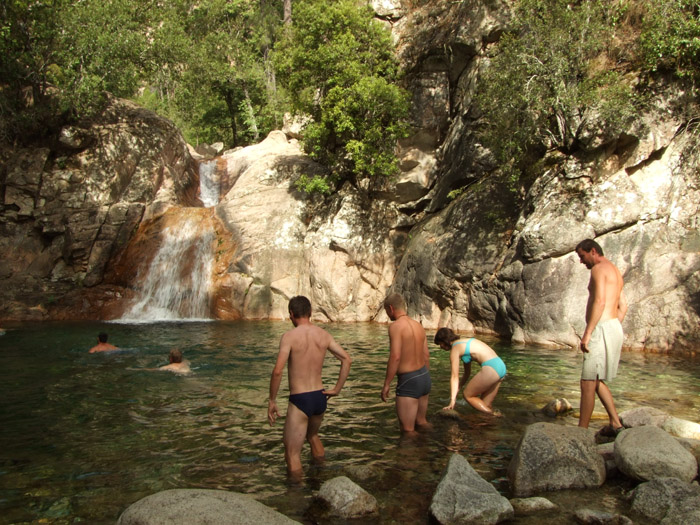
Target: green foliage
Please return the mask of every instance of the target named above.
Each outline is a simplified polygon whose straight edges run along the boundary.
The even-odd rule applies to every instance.
[[[269,56],[281,18],[281,5],[271,0],[171,0],[167,2],[132,0],[11,0],[0,5],[0,53],[3,57],[0,67],[0,114],[5,117],[0,125],[0,140],[25,136],[30,123],[40,132],[50,120],[88,117],[101,109],[107,91],[121,97],[131,97],[175,121],[193,142],[222,140],[231,145],[255,141],[281,123],[282,108],[277,94]]]
[[[389,33],[373,17],[373,13],[368,6],[361,7],[353,0],[305,0],[295,3],[293,26],[275,48],[275,58],[280,78],[284,81],[295,111],[312,117],[304,133],[304,147],[313,158],[330,167],[344,178],[384,177],[397,173],[397,163],[394,152],[397,139],[406,135],[409,101],[407,93],[396,85],[399,73]]]
[[[533,152],[555,148],[567,153],[572,153],[597,141],[610,139],[626,128],[634,114],[635,92],[620,73],[609,68],[605,52],[612,36],[617,12],[609,2],[598,0],[575,3],[564,0],[521,0],[517,5],[512,31],[502,38],[481,83],[477,102],[485,117],[486,126],[481,138],[494,153],[506,173],[514,182],[518,180],[524,166],[532,161]]]
[[[644,9],[643,20],[643,27],[640,37],[640,45],[641,57],[646,67],[652,71],[670,71],[682,78],[689,78],[696,82],[700,79],[700,2],[696,0],[642,0],[641,4]]]
[[[450,191],[447,195],[448,200],[453,200],[460,196],[460,195],[464,193],[465,189],[464,187]]]
[[[317,175],[310,177],[304,174],[299,177],[295,183],[296,188],[301,191],[310,194],[318,194],[327,195],[331,193],[331,185],[328,179]]]

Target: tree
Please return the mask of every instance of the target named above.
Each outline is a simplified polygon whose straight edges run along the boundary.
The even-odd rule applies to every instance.
[[[483,114],[482,140],[491,149],[506,172],[516,181],[533,151],[544,151],[554,148],[570,155],[595,143],[612,139],[628,126],[634,116],[635,91],[621,73],[609,67],[606,54],[613,28],[612,23],[615,6],[601,0],[573,3],[566,0],[522,0],[517,4],[512,30],[503,36],[481,82],[477,102]]]
[[[336,178],[345,179],[389,176],[397,172],[397,161],[394,153],[397,139],[406,135],[409,103],[407,93],[398,86],[399,70],[389,33],[373,17],[373,11],[367,6],[359,7],[354,0],[308,0],[295,2],[295,14],[292,28],[274,49],[280,79],[285,83],[295,112],[312,117],[304,133],[304,148],[313,158],[332,168]]]

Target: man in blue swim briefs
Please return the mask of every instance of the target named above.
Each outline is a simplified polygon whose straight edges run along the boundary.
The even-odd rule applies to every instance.
[[[324,458],[325,450],[318,434],[326,407],[327,399],[339,394],[348,376],[352,360],[345,350],[339,345],[329,333],[311,323],[311,303],[305,296],[296,296],[291,299],[288,306],[290,319],[295,327],[281,336],[277,360],[271,376],[268,410],[268,420],[271,426],[279,415],[276,400],[284,368],[288,363],[288,378],[290,393],[283,436],[288,474],[294,479],[300,479],[302,474],[301,451],[305,439],[309,442],[313,458],[320,461]],[[330,390],[323,389],[322,376],[322,369],[327,349],[341,362],[338,380],[334,388]]]
[[[586,309],[586,326],[582,336],[580,346],[584,356],[581,379],[581,394],[579,426],[588,428],[595,404],[596,392],[608,414],[610,426],[615,434],[624,428],[616,410],[612,394],[605,381],[612,380],[616,375],[623,339],[621,323],[627,311],[627,302],[622,290],[624,284],[622,276],[617,267],[603,255],[603,251],[599,244],[591,239],[586,239],[578,244],[575,250],[580,260],[591,272],[588,288],[589,294]]]
[[[390,349],[385,381],[381,394],[381,399],[386,402],[388,397],[391,383],[395,375],[398,375],[396,390],[396,410],[402,432],[407,433],[415,432],[416,427],[429,426],[426,418],[431,381],[429,369],[429,353],[425,331],[420,323],[407,316],[405,301],[399,293],[391,293],[384,301],[384,307],[387,314],[393,322],[389,327]]]

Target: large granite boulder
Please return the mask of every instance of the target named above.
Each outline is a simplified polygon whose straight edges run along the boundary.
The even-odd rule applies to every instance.
[[[272,132],[262,143],[235,151],[226,157],[230,181],[235,181],[215,210],[230,232],[235,250],[229,256],[231,264],[226,274],[218,277],[217,288],[226,292],[230,308],[245,318],[286,318],[288,298],[301,293],[312,301],[315,320],[362,321],[374,318],[394,274],[396,247],[406,235],[400,231],[386,232],[386,225],[396,220],[397,213],[393,208],[371,200],[366,194],[347,184],[330,201],[319,201],[298,191],[294,183],[302,175],[323,174],[323,169],[302,153],[296,141],[289,141],[282,132]]]
[[[700,486],[696,483],[691,484],[675,478],[658,478],[638,485],[633,492],[632,498],[631,511],[652,522],[667,525],[700,523]]]
[[[548,423],[536,423],[527,427],[518,444],[508,470],[508,475],[514,496],[520,497],[529,496],[540,491],[599,487],[605,482],[606,476],[605,462],[602,456],[598,453],[594,434],[591,430],[578,427],[565,426]]]
[[[287,525],[299,523],[258,502],[248,495],[220,490],[190,489],[173,489],[150,495],[134,503],[125,510],[118,519],[118,525]]]
[[[474,523],[487,524],[494,524],[512,518],[514,513],[511,503],[504,497],[499,494],[495,487],[481,477],[462,455],[454,454],[450,459],[443,477],[437,488],[432,500],[430,508],[430,515],[439,523],[445,525]]]
[[[674,417],[661,410],[651,407],[637,407],[618,414],[626,427],[635,427],[649,425],[658,427],[672,435],[683,438],[700,440],[700,424]]]
[[[634,479],[646,481],[662,477],[674,477],[690,483],[698,474],[698,463],[694,455],[668,433],[655,426],[643,426],[625,430],[618,435],[614,445],[614,456],[616,465],[622,473]]]

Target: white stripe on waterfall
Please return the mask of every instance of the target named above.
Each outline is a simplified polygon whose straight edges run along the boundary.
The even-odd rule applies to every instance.
[[[210,319],[210,302],[209,295],[214,257],[212,245],[215,235],[209,222],[188,218],[176,227],[169,227],[162,231],[162,243],[150,265],[140,291],[140,300],[123,316],[122,321],[137,322],[150,322],[162,320],[203,319]]]
[[[220,184],[219,177],[217,173],[217,160],[212,160],[199,163],[200,195],[200,199],[205,207],[210,207],[218,205],[220,194]]]

